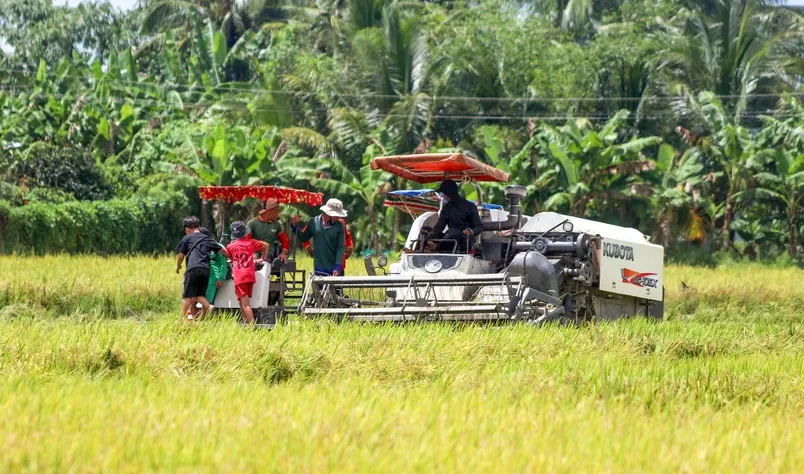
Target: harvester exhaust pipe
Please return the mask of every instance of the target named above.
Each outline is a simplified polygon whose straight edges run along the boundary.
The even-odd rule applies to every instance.
[[[509,203],[509,214],[506,221],[494,222],[487,222],[483,223],[483,231],[501,231],[513,229],[521,222],[525,219],[521,215],[520,201],[525,197],[527,192],[525,187],[520,185],[510,185],[505,187],[505,195]]]

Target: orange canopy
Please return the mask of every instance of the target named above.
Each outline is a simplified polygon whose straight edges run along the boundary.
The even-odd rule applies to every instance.
[[[459,181],[465,178],[471,178],[477,181],[507,182],[509,178],[507,173],[459,153],[434,153],[430,154],[402,155],[373,158],[370,164],[373,170],[381,169],[406,179],[420,183],[428,183],[441,181],[448,179]]]
[[[263,201],[271,198],[276,199],[283,204],[306,204],[310,206],[320,206],[323,202],[323,194],[301,190],[271,186],[201,186],[199,190],[200,197],[204,200],[222,200],[228,202],[240,202],[247,198],[253,198]]]

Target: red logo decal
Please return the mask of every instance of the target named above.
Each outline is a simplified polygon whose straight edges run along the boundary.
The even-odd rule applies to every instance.
[[[621,270],[622,279],[623,283],[626,283],[641,287],[657,288],[658,284],[658,279],[650,277],[657,275],[654,273],[642,273],[632,270],[623,267]]]

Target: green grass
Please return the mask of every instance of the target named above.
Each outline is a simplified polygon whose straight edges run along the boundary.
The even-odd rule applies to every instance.
[[[668,318],[660,324],[641,319],[578,328],[509,326],[367,325],[296,321],[271,331],[245,329],[228,319],[215,319],[192,326],[175,317],[180,282],[170,259],[59,257],[30,258],[0,257],[0,468],[4,472],[122,472],[160,471],[389,472],[405,471],[474,472],[796,472],[804,463],[804,352],[804,271],[747,265],[708,270],[674,266],[667,268]]]

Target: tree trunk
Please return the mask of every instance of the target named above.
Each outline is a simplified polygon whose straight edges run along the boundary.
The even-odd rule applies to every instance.
[[[528,153],[528,157],[531,163],[534,175],[539,177],[538,161],[538,157],[536,153],[536,147],[532,146]],[[537,131],[537,127],[535,119],[529,119],[527,127],[528,129],[529,141],[533,138]]]
[[[5,254],[5,236],[6,220],[6,216],[0,212],[0,254]]]
[[[371,232],[371,246],[375,251],[375,255],[378,256],[380,255],[380,240],[379,233],[376,227],[375,217],[373,209],[369,205],[368,210],[369,228],[369,232]]]
[[[795,258],[797,253],[797,213],[794,202],[789,213],[790,217],[789,218],[789,253],[792,258]]]
[[[226,220],[227,218],[227,203],[223,202],[221,206],[222,210],[221,217],[220,230],[219,235],[221,236],[226,232],[227,228]],[[229,235],[230,239],[231,241],[231,235],[230,237]]]
[[[568,3],[568,0],[558,0],[556,3],[557,10],[553,20],[553,27],[561,27],[563,20],[564,11]]]
[[[112,121],[109,126],[110,126],[110,135],[108,147],[107,152],[107,156],[110,157],[115,154],[115,146],[116,124]]]
[[[726,201],[726,208],[725,212],[723,228],[722,228],[724,235],[724,246],[723,250],[727,251],[730,249],[732,242],[731,243],[730,225],[733,219],[733,208],[732,197],[731,192]]]
[[[673,210],[668,207],[665,212],[662,216],[659,223],[658,229],[661,234],[662,244],[666,250],[669,246],[671,238],[671,231],[672,227],[671,225],[673,218]]]
[[[221,239],[226,230],[227,206],[225,202],[219,200],[214,202],[213,209],[213,223],[215,223],[218,230],[218,235]]]

